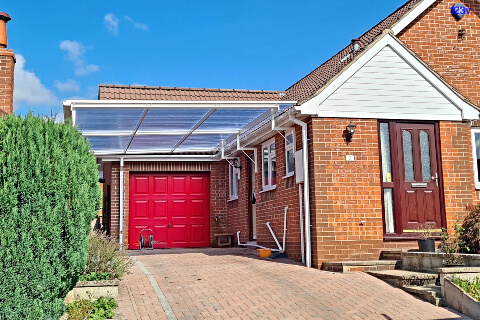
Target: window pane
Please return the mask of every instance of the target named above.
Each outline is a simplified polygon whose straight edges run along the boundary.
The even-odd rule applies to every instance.
[[[390,144],[389,129],[389,123],[380,123],[380,130],[381,150],[382,166],[383,182],[392,182],[391,156]]]
[[[276,159],[274,155],[271,159],[271,173],[272,181],[271,185],[274,186],[276,185],[276,177],[277,179],[276,170]]]
[[[286,144],[287,146],[292,144],[293,142],[293,134],[290,134],[286,136]]]
[[[385,219],[386,233],[389,234],[395,233],[394,213],[393,198],[393,190],[391,189],[384,189],[384,201],[385,215]]]
[[[231,197],[233,194],[233,178],[232,180],[233,174],[233,168],[230,164],[229,167],[229,193]]]
[[[424,181],[429,181],[432,179],[431,170],[430,147],[429,140],[429,136],[428,132],[424,131],[420,131],[420,142],[422,169],[422,177]]]
[[[233,179],[232,177],[233,185],[233,196],[237,197],[238,195],[238,174],[237,170],[239,170],[239,169],[233,170]]]
[[[262,159],[263,167],[262,172],[263,170],[263,182],[264,186],[265,186],[269,185],[269,181],[268,162],[268,155],[269,153],[267,148],[264,148],[263,151],[263,155]]]
[[[412,135],[410,131],[404,130],[403,131],[403,150],[404,158],[405,176],[405,180],[408,181],[413,181],[414,179],[414,171],[413,154]]]
[[[275,143],[272,143],[270,146],[270,151],[271,155],[275,155]]]
[[[290,173],[294,171],[294,150],[291,150],[287,151],[287,173]]]

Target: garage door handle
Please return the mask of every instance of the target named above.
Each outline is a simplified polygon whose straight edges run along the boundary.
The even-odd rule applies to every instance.
[[[170,223],[169,222],[168,228],[171,228],[172,227]]]

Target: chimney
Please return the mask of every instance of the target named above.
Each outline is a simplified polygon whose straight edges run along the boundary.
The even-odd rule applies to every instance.
[[[13,113],[13,98],[14,80],[15,56],[13,50],[7,49],[7,38],[6,23],[11,20],[10,16],[6,13],[0,12],[0,115],[9,114]]]

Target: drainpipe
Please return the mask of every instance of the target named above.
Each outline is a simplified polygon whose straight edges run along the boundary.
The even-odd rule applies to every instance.
[[[302,141],[304,169],[304,202],[305,210],[304,208],[305,218],[305,227],[306,249],[306,267],[311,268],[312,264],[311,259],[311,230],[310,215],[309,192],[309,174],[308,157],[307,124],[304,122],[299,120],[291,113],[289,113],[289,120],[298,125],[302,127]]]
[[[303,207],[302,196],[302,184],[299,184],[299,201],[300,217],[300,221],[301,241],[301,248],[302,264],[305,264],[305,252],[304,233],[303,214],[302,205]]]
[[[120,184],[120,192],[119,190],[120,196],[120,212],[119,231],[119,241],[122,246],[123,244],[123,226],[124,206],[124,170],[123,172],[124,166],[124,157],[120,158],[120,178],[119,176]]]

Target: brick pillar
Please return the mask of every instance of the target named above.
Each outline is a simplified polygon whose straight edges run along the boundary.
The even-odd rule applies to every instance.
[[[9,49],[0,48],[0,113],[5,114],[9,114],[13,113],[13,101],[14,79],[15,57],[13,51]]]

